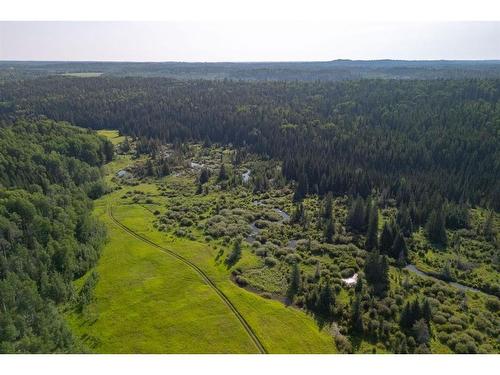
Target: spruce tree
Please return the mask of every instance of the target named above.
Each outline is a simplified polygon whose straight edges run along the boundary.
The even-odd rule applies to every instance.
[[[210,173],[208,169],[204,167],[201,171],[199,177],[199,183],[203,185],[204,184],[209,181]]]
[[[357,197],[352,203],[349,211],[346,223],[348,227],[352,230],[360,232],[363,230],[365,214],[365,207],[363,199],[361,197]]]
[[[433,210],[428,219],[426,226],[426,232],[429,240],[433,243],[445,246],[447,243],[447,239],[445,227],[445,221],[443,213],[442,208],[438,208],[440,209]]]
[[[154,169],[153,164],[151,160],[152,159],[148,159],[146,163],[146,171],[145,169],[146,176],[153,176],[154,174]]]
[[[333,292],[330,286],[329,282],[325,282],[320,288],[319,294],[318,296],[317,305],[316,309],[319,314],[325,317],[330,317],[335,301]]]
[[[384,294],[389,288],[389,276],[388,271],[389,271],[387,259],[385,256],[381,256],[378,251],[372,251],[368,256],[366,260],[364,269],[365,275],[367,281],[372,287],[375,294],[380,296]]]
[[[302,202],[299,202],[295,204],[295,209],[292,215],[291,220],[292,223],[301,224],[303,225],[305,220],[305,210],[304,206]]]
[[[394,237],[390,226],[386,221],[383,226],[382,232],[380,237],[380,241],[379,248],[381,253],[389,255],[391,251],[392,246],[394,242]]]
[[[428,343],[430,339],[430,335],[428,326],[427,321],[426,323],[424,319],[418,319],[414,324],[412,328],[414,337],[415,337],[417,343],[422,344],[426,344]]]
[[[228,176],[225,165],[226,164],[222,163],[219,172],[218,177],[218,181],[223,181],[228,179]]]
[[[430,304],[428,299],[426,298],[425,298],[422,305],[422,316],[428,324],[429,323],[430,323],[432,316],[432,312]]]
[[[368,222],[368,227],[366,240],[365,245],[366,250],[371,251],[377,247],[378,237],[378,208],[376,203],[371,204],[370,212]]]
[[[397,233],[392,245],[391,248],[389,255],[394,259],[399,260],[402,256],[405,260],[406,259],[407,255],[407,248],[405,240],[402,234],[401,232]]]
[[[363,293],[364,283],[363,279],[362,277],[358,277],[357,284],[356,282],[355,289],[355,294],[357,295],[361,295]]]
[[[323,212],[323,217],[327,220],[332,218],[333,202],[333,196],[331,192],[327,192],[329,193],[326,195]]]
[[[400,315],[400,326],[404,329],[408,329],[412,327],[413,323],[413,322],[410,303],[407,301],[404,306],[402,311]]]
[[[335,224],[333,220],[334,219],[328,219],[325,225],[325,229],[324,234],[325,238],[325,242],[330,243],[330,244],[333,243],[333,239],[335,234]]]
[[[409,210],[406,205],[402,205],[398,211],[397,219],[397,223],[402,232],[405,236],[410,236],[413,231],[413,225]]]
[[[359,334],[363,333],[364,327],[364,325],[361,304],[361,300],[359,295],[357,295],[354,302],[352,306],[351,315],[351,325],[352,329],[355,333]]]
[[[298,292],[300,288],[301,282],[300,270],[298,264],[294,263],[291,269],[290,276],[290,280],[287,292],[287,296],[291,303],[292,301],[293,303],[293,298]]]
[[[309,188],[307,174],[303,172],[299,174],[298,183],[297,183],[293,198],[293,201],[296,202],[300,201],[304,199],[308,193]]]
[[[493,222],[494,216],[493,211],[490,211],[486,220],[484,224],[483,231],[483,233],[485,237],[488,241],[492,241],[494,239],[495,235],[493,226]]]
[[[320,278],[321,274],[321,263],[318,261],[316,264],[314,278],[317,282]]]

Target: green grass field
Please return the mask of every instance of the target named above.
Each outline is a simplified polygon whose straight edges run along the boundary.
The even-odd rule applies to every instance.
[[[125,138],[124,136],[120,136],[118,131],[116,130],[109,130],[103,129],[97,131],[98,134],[107,138],[111,141],[113,145],[116,145],[122,142]]]
[[[111,204],[114,217],[121,223],[135,232],[160,245],[173,251],[199,267],[227,297],[248,324],[268,353],[334,353],[335,349],[331,335],[326,329],[320,330],[314,319],[298,309],[287,307],[277,301],[266,299],[236,286],[230,279],[230,270],[214,260],[218,251],[206,243],[175,237],[169,237],[153,228],[154,216],[146,207],[119,200],[127,189],[154,192],[157,186],[149,183],[121,189],[107,195],[95,202],[95,214],[108,228],[109,240],[103,249],[98,266],[99,280],[95,290],[95,301],[81,314],[72,311],[67,314],[68,320],[74,331],[90,351],[98,353],[259,353],[258,348],[236,316],[217,294],[192,268],[157,248],[132,236],[114,223],[106,210]],[[118,159],[106,167],[107,174],[111,176],[114,172],[128,163],[126,159]],[[242,263],[252,261],[251,257],[244,254]],[[76,282],[77,288],[86,276]]]

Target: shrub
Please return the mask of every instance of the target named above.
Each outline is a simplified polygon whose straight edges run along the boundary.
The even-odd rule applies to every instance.
[[[185,231],[181,229],[177,229],[175,232],[175,235],[179,237],[183,237],[186,236],[186,231]]]
[[[455,316],[453,316],[449,319],[449,323],[453,324],[454,325],[460,325],[464,330],[467,326],[467,323],[459,317]]]
[[[313,257],[309,257],[303,262],[306,264],[310,265],[314,265],[318,263],[320,261],[317,258]]]
[[[447,321],[446,317],[442,316],[444,315],[436,314],[432,319],[434,323],[439,324],[445,324]]]
[[[297,254],[289,254],[285,256],[285,261],[290,264],[294,264],[300,262],[300,256]]]
[[[275,258],[271,257],[266,257],[264,260],[265,265],[270,266],[268,267],[272,267],[275,266],[278,262]]]
[[[246,279],[242,276],[237,276],[236,275],[235,280],[238,285],[243,287],[248,285],[248,283],[247,279]]]
[[[277,212],[271,211],[266,211],[260,216],[264,219],[270,221],[277,222],[281,220],[281,214],[280,216]]]
[[[354,270],[351,268],[346,268],[341,271],[341,274],[342,278],[348,278],[354,275]]]
[[[268,228],[270,224],[268,221],[262,220],[256,220],[255,222],[255,226],[260,229]]]
[[[484,339],[484,335],[480,332],[474,329],[468,329],[467,328],[466,333],[473,338],[476,342],[480,344],[482,343]]]
[[[275,255],[281,258],[282,257],[287,255],[287,251],[285,249],[281,248],[275,251]]]
[[[445,344],[447,344],[450,337],[450,335],[444,332],[439,332],[437,335],[438,340],[442,343]]]
[[[490,354],[496,351],[495,350],[490,344],[489,344],[484,344],[479,347],[478,353],[483,354]]]
[[[349,340],[344,336],[340,334],[335,335],[335,343],[337,348],[340,353],[349,354],[353,353],[353,349],[351,344]]]
[[[189,219],[184,217],[184,218],[181,219],[180,224],[180,225],[185,227],[190,226],[194,225],[193,224],[192,220]]]
[[[265,248],[261,247],[257,249],[256,248],[255,253],[256,255],[262,257],[267,257],[268,253],[268,250]]]
[[[420,344],[415,350],[415,354],[429,354],[431,353],[429,349],[426,344]]]
[[[500,309],[500,299],[488,298],[485,304],[486,307],[491,311],[495,313],[497,313]]]

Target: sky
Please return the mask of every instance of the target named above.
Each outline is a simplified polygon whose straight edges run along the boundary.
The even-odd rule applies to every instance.
[[[0,21],[0,60],[83,61],[207,61],[322,61],[338,59],[355,59],[456,60],[500,59],[500,22],[386,22],[348,21],[319,19],[306,21],[265,19],[255,20],[244,19],[236,21],[217,20],[211,21],[198,20],[151,22],[38,22]]]

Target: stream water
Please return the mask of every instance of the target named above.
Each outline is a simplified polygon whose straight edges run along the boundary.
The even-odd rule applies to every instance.
[[[410,264],[405,267],[405,269],[422,277],[425,277],[430,278],[436,281],[441,281],[446,283],[458,289],[465,291],[481,292],[480,290],[455,282],[448,282],[437,278],[418,269],[415,265],[411,264]]]
[[[260,233],[261,229],[257,228],[254,221],[250,225],[251,231],[249,235],[247,236],[246,240],[251,243],[255,241],[256,236]],[[290,217],[287,213],[280,209],[276,208],[272,209],[279,214],[282,218],[282,222],[290,219]],[[261,201],[254,201],[252,202],[254,205],[261,206],[265,206],[265,204]],[[289,243],[289,247],[295,248],[296,246],[296,241],[292,239]],[[247,172],[250,173],[250,171]]]
[[[252,171],[248,170],[246,172],[242,174],[242,179],[244,183],[247,183],[249,181],[251,172]]]

